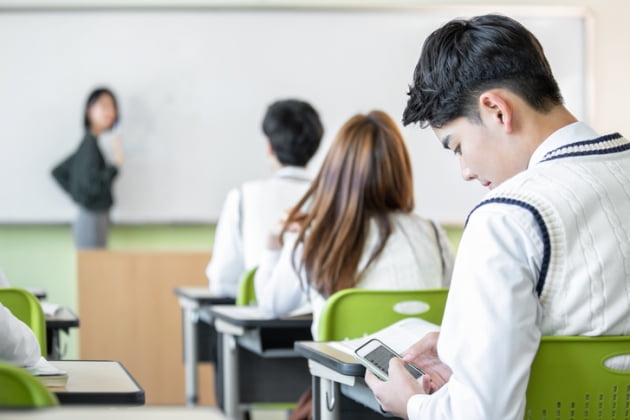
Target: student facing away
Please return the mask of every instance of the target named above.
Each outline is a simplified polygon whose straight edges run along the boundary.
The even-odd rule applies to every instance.
[[[270,178],[250,181],[229,192],[223,207],[216,229],[212,257],[206,269],[210,290],[216,296],[236,297],[239,279],[245,271],[256,267],[259,263],[261,254],[266,244],[269,231],[286,210],[292,206],[304,193],[310,184],[311,179],[305,168],[319,147],[323,134],[323,127],[317,112],[309,103],[294,99],[274,101],[268,108],[262,123],[262,129],[268,141],[267,145],[268,157],[275,172]]]
[[[30,328],[20,320],[13,315],[9,310],[0,303],[0,361],[7,362],[22,367],[28,367],[33,366],[40,360],[41,354],[40,346],[36,337]]]
[[[346,122],[337,135],[327,154],[319,173],[306,193],[290,212],[280,234],[271,234],[268,246],[255,277],[257,302],[262,311],[273,316],[285,315],[311,301],[313,311],[313,337],[317,338],[319,316],[327,298],[337,291],[349,288],[404,290],[438,288],[449,284],[452,264],[452,251],[443,230],[432,222],[412,213],[414,206],[412,171],[409,156],[401,133],[392,119],[382,111],[373,111],[366,115],[356,115]]]
[[[109,226],[109,212],[114,202],[112,194],[112,186],[123,160],[123,154],[120,137],[116,136],[112,138],[114,154],[112,163],[106,160],[98,145],[98,137],[113,127],[119,118],[117,102],[113,92],[106,88],[98,88],[91,92],[87,100],[83,118],[85,134],[77,150],[53,169],[52,174],[58,183],[78,205],[79,213],[73,227],[73,234],[77,249],[102,248],[106,246]]]
[[[460,163],[464,180],[477,180],[492,191],[471,211],[460,243],[440,334],[429,336],[408,350],[405,359],[414,362],[428,373],[418,384],[396,359],[390,362],[388,382],[382,382],[368,372],[366,381],[385,410],[409,419],[523,420],[526,389],[532,363],[543,335],[630,335],[630,217],[630,142],[617,133],[602,136],[576,118],[564,107],[560,92],[539,42],[525,27],[507,16],[487,15],[465,20],[453,20],[431,34],[425,42],[415,71],[403,122],[430,126],[446,149],[452,150]]]

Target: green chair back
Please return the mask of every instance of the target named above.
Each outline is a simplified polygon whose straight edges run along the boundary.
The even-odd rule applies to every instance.
[[[327,301],[321,315],[318,334],[318,341],[335,341],[361,337],[366,334],[371,334],[392,324],[404,318],[415,317],[440,325],[449,289],[411,290],[369,290],[352,288],[340,291],[332,295]]]
[[[20,288],[10,287],[8,288],[0,288],[0,303],[12,312],[14,316],[22,321],[31,328],[38,340],[40,345],[42,356],[47,356],[46,324],[43,312],[40,304],[38,300],[33,294],[26,290]]]
[[[0,361],[0,409],[17,408],[37,408],[55,406],[59,404],[57,399],[44,384],[25,370]]]
[[[600,420],[630,419],[630,371],[613,370],[604,364],[609,358],[620,355],[630,358],[630,336],[572,337],[560,336],[556,337],[544,336],[533,363],[527,393],[525,420],[545,419],[552,420],[578,419],[585,420],[595,419]]]
[[[258,267],[254,267],[244,273],[239,281],[239,288],[237,297],[235,302],[237,306],[253,306],[257,303],[254,282],[255,274]]]

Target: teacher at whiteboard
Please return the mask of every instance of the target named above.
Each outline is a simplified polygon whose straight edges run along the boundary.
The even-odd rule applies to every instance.
[[[98,144],[98,137],[110,130],[116,125],[119,116],[116,98],[112,91],[106,88],[97,88],[89,96],[85,105],[84,120],[85,133],[78,149],[53,169],[52,174],[58,183],[78,205],[79,212],[73,227],[73,236],[77,249],[85,249],[102,248],[106,246],[109,223],[109,211],[113,204],[112,189],[113,182],[118,173],[123,161],[123,153],[120,139],[117,135],[111,138],[113,152],[110,161],[105,158]]]

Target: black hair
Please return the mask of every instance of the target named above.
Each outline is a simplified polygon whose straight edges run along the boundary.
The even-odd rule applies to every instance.
[[[465,20],[457,19],[449,22],[432,33],[424,43],[420,58],[415,69],[413,82],[408,91],[409,98],[403,117],[403,124],[418,123],[423,127],[430,126],[438,128],[455,119],[464,116],[473,121],[481,121],[477,102],[480,94],[491,88],[505,88],[516,94],[537,111],[544,113],[550,110],[552,106],[562,104],[563,99],[541,45],[534,35],[518,22],[506,16],[490,14]]]
[[[262,123],[262,130],[270,142],[272,149],[280,163],[284,165],[305,166],[313,156],[319,147],[323,134],[323,127],[317,112],[308,102],[292,99],[275,101],[268,107]]]
[[[100,87],[93,90],[89,95],[85,106],[83,123],[86,130],[89,130],[90,126],[90,123],[88,115],[89,108],[104,94],[108,95],[112,98],[114,106],[116,113],[115,125],[119,118],[119,114],[118,107],[116,97],[113,92],[108,88],[104,87]]]

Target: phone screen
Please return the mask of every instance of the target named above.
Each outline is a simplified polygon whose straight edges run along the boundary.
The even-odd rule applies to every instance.
[[[394,357],[400,357],[398,354],[380,342],[376,347],[365,354],[363,358],[370,362],[374,367],[384,373],[387,378],[388,375],[388,368],[390,359]],[[423,375],[423,371],[408,363],[404,365],[407,371],[416,379]]]

